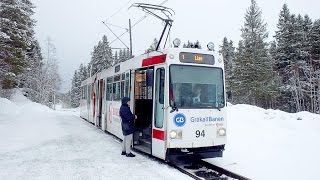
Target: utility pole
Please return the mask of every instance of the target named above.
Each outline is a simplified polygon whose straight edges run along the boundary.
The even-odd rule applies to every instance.
[[[130,44],[130,58],[132,58],[132,40],[131,27],[131,19],[129,19],[129,30]]]

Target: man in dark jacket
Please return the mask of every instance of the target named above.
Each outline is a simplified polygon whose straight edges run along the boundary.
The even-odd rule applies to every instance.
[[[122,130],[124,137],[122,147],[122,155],[126,155],[128,157],[135,157],[135,155],[131,153],[131,144],[133,136],[133,134],[135,130],[134,125],[134,121],[136,118],[136,117],[130,110],[130,99],[127,97],[123,97],[121,101],[122,103],[119,113],[122,120],[121,126],[122,124]]]

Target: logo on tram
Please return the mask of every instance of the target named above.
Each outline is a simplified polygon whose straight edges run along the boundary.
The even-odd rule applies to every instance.
[[[179,113],[175,115],[173,119],[174,122],[176,126],[180,127],[184,126],[186,122],[186,118],[184,114],[180,113]]]

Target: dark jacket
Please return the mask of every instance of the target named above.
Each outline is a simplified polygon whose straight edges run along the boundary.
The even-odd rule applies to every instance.
[[[131,112],[129,107],[127,103],[127,102],[131,100],[127,97],[123,97],[125,98],[122,98],[122,105],[121,105],[119,113],[122,120],[122,131],[124,136],[131,134],[135,131],[134,125],[135,115]]]

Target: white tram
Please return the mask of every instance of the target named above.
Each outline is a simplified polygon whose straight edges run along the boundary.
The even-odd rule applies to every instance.
[[[122,139],[121,120],[119,113],[119,109],[121,105],[121,97],[128,96],[131,100],[131,111],[138,116],[135,122],[135,126],[137,130],[134,135],[132,144],[134,148],[162,159],[169,161],[181,155],[194,156],[201,158],[221,157],[223,152],[226,141],[226,101],[224,85],[224,65],[222,59],[214,54],[212,51],[207,50],[184,48],[172,48],[143,55],[133,58],[102,71],[82,82],[82,98],[80,102],[81,113],[80,116],[105,131],[109,132]]]

